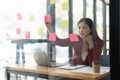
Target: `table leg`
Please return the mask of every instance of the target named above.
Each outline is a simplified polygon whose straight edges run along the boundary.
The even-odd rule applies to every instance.
[[[22,55],[22,62],[25,63],[25,55],[24,50],[24,46],[25,45],[21,44],[21,48],[22,52],[21,51]]]
[[[20,63],[19,62],[20,56],[20,46],[17,42],[16,47],[16,64]]]
[[[8,73],[7,69],[5,72],[6,80],[10,80],[10,73]]]

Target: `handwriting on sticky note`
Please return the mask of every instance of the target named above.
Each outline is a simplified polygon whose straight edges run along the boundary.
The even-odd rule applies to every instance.
[[[49,38],[50,41],[56,41],[56,34],[54,33],[50,33]]]
[[[25,35],[25,39],[30,39],[30,31],[27,31]]]
[[[70,40],[72,42],[74,42],[79,41],[78,36],[75,34],[69,34]]]
[[[21,34],[21,28],[16,28],[16,34]]]
[[[16,15],[18,20],[22,20],[23,19],[21,14],[19,13],[17,14]]]
[[[44,15],[44,21],[47,22],[51,22],[51,16],[50,15],[46,15],[45,17]]]

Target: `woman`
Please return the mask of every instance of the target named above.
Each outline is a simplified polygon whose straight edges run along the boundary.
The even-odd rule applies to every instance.
[[[97,33],[94,22],[89,18],[83,18],[79,20],[77,26],[78,24],[78,29],[79,33],[78,35],[79,41],[75,42],[71,42],[69,38],[63,39],[61,39],[57,37],[56,40],[57,41],[54,41],[55,44],[61,46],[65,47],[66,46],[71,46],[74,50],[73,59],[72,57],[71,65],[83,65],[92,66],[92,62],[95,61],[100,61],[100,57],[101,57],[102,50],[104,43],[104,41],[100,39]],[[50,33],[54,33],[53,29],[52,28],[51,22],[47,22],[45,23],[49,32]]]

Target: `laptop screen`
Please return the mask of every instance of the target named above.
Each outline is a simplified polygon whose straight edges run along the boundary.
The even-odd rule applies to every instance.
[[[38,65],[45,66],[49,66],[50,67],[51,66],[49,57],[48,56],[44,51],[37,51],[39,52],[34,52],[33,58],[34,56],[35,61]]]

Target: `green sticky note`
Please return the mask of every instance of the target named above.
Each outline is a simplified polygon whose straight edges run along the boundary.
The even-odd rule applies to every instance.
[[[34,21],[35,19],[34,15],[30,15],[29,18],[30,21]]]
[[[50,0],[50,4],[55,4],[56,2],[56,0]]]
[[[69,10],[69,2],[66,2],[62,3],[62,9],[65,10]]]
[[[39,35],[43,35],[43,28],[41,27],[39,28],[38,29],[38,33]]]
[[[63,20],[61,23],[61,27],[64,28],[68,28],[68,20]]]

